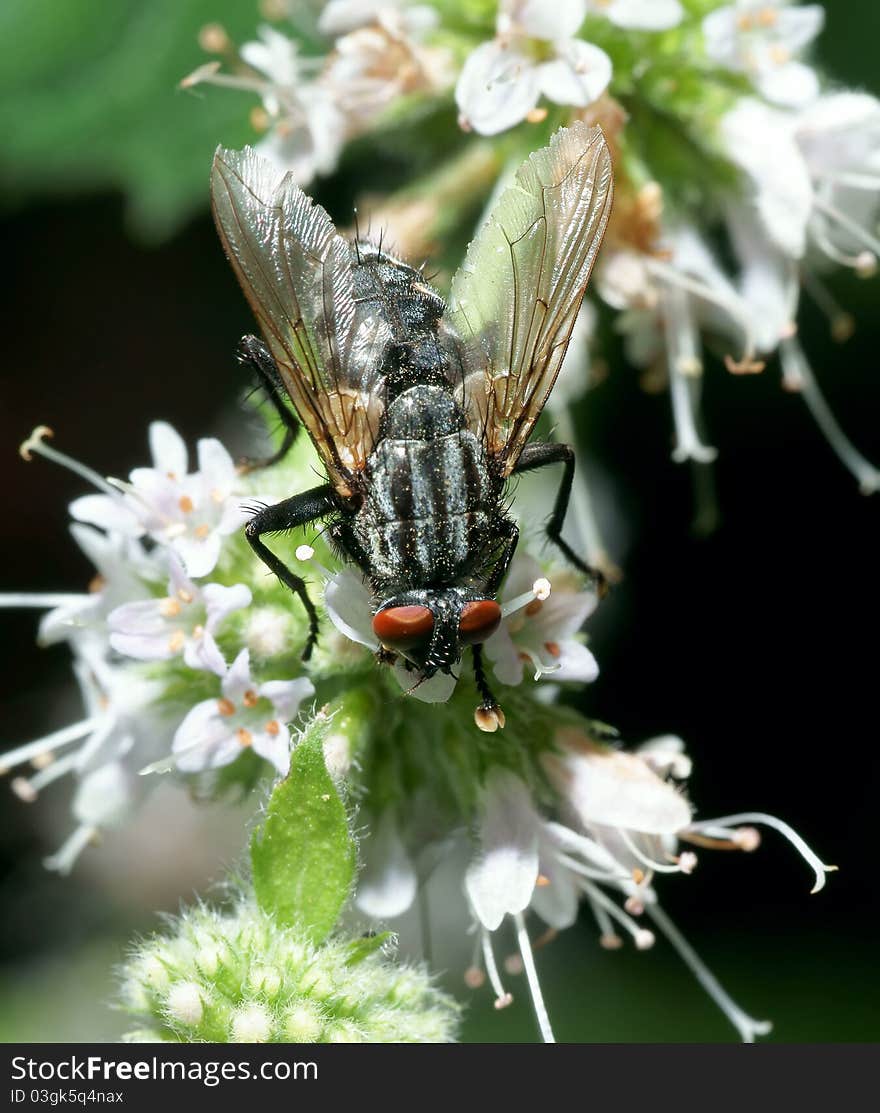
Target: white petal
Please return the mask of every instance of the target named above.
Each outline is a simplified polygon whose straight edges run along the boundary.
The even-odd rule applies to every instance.
[[[193,707],[178,727],[172,743],[172,751],[175,756],[177,767],[184,772],[198,772],[206,769],[219,767],[235,760],[241,752],[241,747],[234,733],[218,712],[216,700],[210,699],[202,702]]]
[[[180,479],[188,472],[188,451],[184,440],[168,422],[156,421],[149,425],[149,441],[154,468],[166,474],[170,473]]]
[[[411,860],[400,838],[393,812],[387,809],[361,844],[365,863],[358,882],[356,904],[364,914],[375,920],[384,920],[401,915],[411,906],[417,892],[417,876]]]
[[[245,584],[237,584],[230,587],[214,583],[209,583],[202,590],[202,594],[206,607],[207,620],[206,629],[212,633],[216,631],[217,627],[227,615],[249,606],[252,600],[251,590]]]
[[[214,438],[200,439],[197,446],[198,469],[202,477],[208,485],[223,494],[227,494],[235,487],[237,476],[234,462],[230,454],[220,441]]]
[[[221,547],[221,539],[216,531],[211,531],[203,538],[198,538],[186,535],[174,538],[170,544],[172,549],[181,559],[189,575],[196,578],[204,576],[213,571],[219,558]]]
[[[503,625],[483,644],[486,655],[493,663],[493,671],[500,682],[509,686],[517,686],[522,680],[524,663],[520,654],[520,650]]]
[[[796,259],[802,258],[806,243],[806,229],[813,202],[813,192],[808,169],[792,134],[792,123],[790,118],[753,100],[743,100],[722,118],[722,134],[730,158],[747,173],[754,186],[756,207],[767,235],[784,253]]]
[[[520,0],[515,7],[514,19],[519,29],[528,36],[551,41],[569,40],[579,31],[585,19],[587,8],[586,0]]]
[[[257,754],[273,764],[281,777],[286,776],[290,766],[290,735],[286,726],[282,726],[280,730],[274,734],[266,732],[252,732],[252,748]]]
[[[559,668],[552,672],[547,674],[549,679],[554,682],[561,681],[571,681],[583,683],[591,683],[599,676],[599,666],[593,654],[587,647],[576,641],[569,640],[559,644],[560,653],[556,660]]]
[[[819,79],[814,70],[803,63],[792,61],[782,65],[771,66],[763,70],[756,80],[757,88],[767,100],[784,107],[800,107],[816,99],[820,90]]]
[[[519,123],[537,103],[540,91],[537,71],[532,61],[525,54],[494,41],[479,46],[468,56],[458,80],[455,93],[456,101],[462,115],[474,130],[485,135],[497,134]]]
[[[78,521],[90,524],[110,532],[116,532],[128,537],[135,538],[142,536],[144,531],[138,519],[121,498],[115,498],[108,495],[87,495],[76,499],[69,506],[70,515]]]
[[[532,803],[529,791],[523,782],[509,772],[497,769],[489,775],[485,790],[483,819],[480,828],[481,851],[478,858],[467,867],[465,879],[465,888],[475,914],[483,925],[490,931],[497,929],[506,914],[522,912],[530,903],[538,875],[538,842],[539,820]]]
[[[129,817],[133,801],[131,776],[120,762],[114,761],[100,766],[85,774],[77,787],[72,806],[73,815],[80,823],[96,827],[115,826]]]
[[[682,20],[684,12],[678,0],[611,0],[610,4],[593,5],[599,12],[606,15],[610,22],[620,27],[636,30],[661,31],[678,25]]]
[[[240,651],[233,662],[222,682],[223,695],[234,703],[239,703],[244,693],[253,687],[253,682],[251,677],[249,661],[249,651],[246,647]]]
[[[326,584],[324,598],[328,615],[336,628],[349,639],[374,651],[378,650],[379,644],[372,628],[372,608],[368,590],[362,578],[347,568],[333,576]]]
[[[612,75],[612,64],[608,55],[595,45],[574,39],[560,48],[557,60],[544,63],[537,68],[541,92],[556,104],[579,106],[586,106],[599,98],[608,86]]]
[[[190,637],[185,642],[183,654],[185,664],[191,669],[209,671],[220,677],[224,676],[227,670],[226,661],[215,640],[211,633],[205,630],[200,638]]]
[[[408,670],[404,665],[396,663],[393,670],[396,679],[405,693],[425,703],[444,703],[448,701],[457,683],[457,679],[453,675],[439,672],[430,678],[419,681],[420,674],[416,671]]]
[[[547,758],[546,765],[551,779],[585,826],[597,824],[652,834],[674,834],[689,824],[691,815],[689,805],[677,791],[658,777],[641,758],[635,755],[622,752],[577,752],[560,759],[555,757]]]
[[[704,19],[702,25],[705,46],[707,54],[713,61],[732,69],[741,69],[737,28],[738,13],[732,4],[710,12]]]
[[[299,678],[289,681],[270,681],[260,685],[259,694],[270,700],[274,707],[280,719],[285,722],[290,722],[297,714],[301,703],[315,694],[314,686],[308,678]]]
[[[559,863],[551,855],[546,858],[542,854],[541,863],[541,879],[534,890],[531,900],[531,905],[533,909],[549,927],[560,930],[570,927],[575,922],[578,913],[579,895],[572,872]]]
[[[777,13],[777,23],[774,29],[781,44],[789,51],[793,53],[800,51],[816,38],[824,26],[825,14],[823,6],[818,4],[806,5],[799,4],[780,8]]]
[[[731,206],[728,211],[728,224],[736,251],[741,263],[739,292],[748,307],[750,323],[757,347],[761,352],[768,353],[775,351],[781,339],[790,334],[796,314],[799,285],[796,270],[791,260],[783,255],[771,244],[751,212],[741,206]]]

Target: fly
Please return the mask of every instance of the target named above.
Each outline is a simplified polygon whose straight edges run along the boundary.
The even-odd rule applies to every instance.
[[[481,703],[475,714],[477,725],[491,732],[505,721],[486,679],[481,647],[502,621],[497,594],[516,548],[519,528],[505,512],[505,493],[510,477],[556,463],[564,469],[546,532],[570,562],[587,574],[593,573],[561,537],[575,466],[573,448],[559,443],[527,443],[557,376],[608,220],[612,197],[611,159],[601,131],[577,121],[526,160],[476,236],[452,282],[448,304],[418,271],[367,241],[342,239],[325,211],[249,147],[240,152],[218,148],[212,170],[212,207],[222,243],[264,335],[244,337],[239,357],[255,370],[286,427],[282,448],[262,465],[280,459],[304,425],[327,471],[327,482],[258,511],[246,525],[246,538],[262,561],[299,597],[310,619],[303,659],[309,659],[318,635],[318,617],[304,583],[265,542],[265,536],[322,521],[339,555],[360,569],[371,589],[373,629],[386,660],[400,655],[421,679],[449,672],[470,646]]]

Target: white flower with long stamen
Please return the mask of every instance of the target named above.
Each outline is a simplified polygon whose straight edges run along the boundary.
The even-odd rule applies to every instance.
[[[149,436],[154,467],[132,470],[128,483],[119,483],[115,493],[82,496],[71,503],[70,512],[74,518],[109,531],[136,538],[146,536],[170,548],[182,561],[189,576],[199,578],[214,570],[220,554],[222,538],[239,529],[246,522],[247,512],[241,502],[239,477],[232,459],[225,447],[214,438],[198,441],[198,471],[188,473],[188,453],[183,438],[166,422],[155,422],[150,425]]]
[[[290,758],[290,732],[287,724],[295,718],[303,701],[314,695],[314,685],[306,678],[256,684],[251,677],[249,650],[243,649],[222,678],[220,697],[200,702],[189,711],[175,733],[172,748],[174,763],[183,772],[195,772],[222,767],[233,761],[248,747],[273,764],[280,775],[287,775]]]
[[[167,749],[172,731],[157,701],[159,686],[129,667],[111,666],[104,660],[100,645],[86,641],[76,643],[77,656],[74,666],[85,706],[84,719],[0,756],[0,771],[4,772],[29,762],[38,768],[30,777],[16,776],[11,783],[14,793],[28,803],[51,783],[70,773],[78,780],[72,808],[77,827],[56,854],[46,860],[47,867],[68,874],[82,850],[105,830],[119,825],[129,817],[148,787],[137,775],[138,769]]]
[[[409,34],[418,34],[431,29],[437,25],[439,18],[437,11],[429,5],[411,3],[406,0],[328,0],[321,13],[317,26],[322,33],[332,36],[342,35],[373,23],[397,32],[403,31]]]
[[[172,554],[169,561],[170,576],[165,597],[126,603],[114,609],[107,618],[110,644],[118,653],[141,660],[169,660],[182,654],[185,664],[191,669],[206,669],[221,675],[226,671],[226,664],[214,636],[219,626],[228,615],[249,606],[252,596],[249,588],[242,584],[227,587],[214,582],[200,587],[187,577],[180,561]]]
[[[525,667],[532,668],[536,680],[546,675],[556,681],[592,682],[598,674],[598,665],[593,655],[577,636],[586,620],[596,607],[599,598],[593,590],[581,590],[574,576],[566,573],[554,578],[553,593],[535,592],[534,585],[543,578],[540,566],[532,557],[524,553],[515,557],[508,574],[502,598],[505,614],[500,627],[485,643],[485,655],[492,661],[495,674],[502,683],[512,685],[521,683]],[[510,606],[510,601],[522,595],[525,604],[513,611]]]
[[[149,594],[148,581],[158,578],[159,570],[154,559],[146,553],[137,540],[114,534],[107,534],[87,526],[74,523],[69,530],[78,546],[94,565],[97,572],[85,593],[0,593],[0,607],[46,609],[47,613],[41,618],[38,629],[38,644],[46,646],[62,641],[91,636],[106,644],[105,620],[109,612],[125,601],[138,599]]]
[[[497,134],[524,120],[535,111],[542,96],[558,104],[584,107],[599,98],[611,80],[612,66],[608,55],[598,47],[575,37],[586,15],[585,0],[562,0],[552,5],[541,5],[525,0],[504,0],[499,10],[496,38],[477,47],[467,58],[456,87],[456,98],[462,125],[485,135]]]
[[[695,977],[748,1043],[771,1029],[768,1022],[752,1019],[730,997],[659,906],[654,881],[658,874],[691,874],[698,860],[691,849],[679,850],[680,841],[704,848],[755,850],[761,841],[755,825],[771,827],[790,841],[815,872],[814,893],[822,887],[829,870],[786,823],[760,812],[695,821],[689,804],[667,777],[686,779],[691,767],[680,739],[670,735],[651,740],[635,752],[614,751],[594,743],[574,728],[558,732],[559,752],[545,755],[545,770],[558,793],[564,824],[540,815],[525,784],[508,771],[495,771],[485,783],[476,854],[466,873],[465,886],[472,914],[479,924],[482,958],[499,1008],[513,1000],[501,981],[490,938],[509,914],[515,922],[522,967],[526,970],[543,1038],[552,1040],[552,1030],[538,984],[523,917],[529,908],[555,932],[573,924],[580,900],[589,904],[599,927],[601,945],[610,950],[622,945],[620,930],[631,937],[638,950],[650,949],[656,937],[640,918],[646,915],[675,948]],[[479,964],[468,971],[469,984],[481,984]],[[622,908],[608,893],[609,889],[624,899]]]
[[[761,94],[769,101],[786,106],[802,105],[815,98],[819,91],[819,80],[814,70],[797,60],[797,56],[818,36],[824,24],[825,10],[818,4],[794,5],[785,0],[738,0],[733,4],[724,6],[708,14],[703,21],[706,50],[712,60],[733,71],[748,74]]]

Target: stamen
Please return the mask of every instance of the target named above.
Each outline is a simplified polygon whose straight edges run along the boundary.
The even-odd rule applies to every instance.
[[[587,899],[600,931],[599,944],[606,950],[616,950],[622,947],[623,941],[614,929],[610,918],[605,910],[601,907],[587,894]]]
[[[18,798],[27,803],[31,803],[36,800],[40,791],[50,783],[76,768],[79,756],[75,751],[56,761],[51,761],[30,778],[17,777],[12,780],[10,787]]]
[[[666,337],[670,395],[676,432],[676,446],[672,455],[676,463],[691,459],[703,463],[710,463],[717,458],[717,450],[702,443],[697,428],[696,408],[698,403],[699,384],[693,375],[686,375],[683,370],[696,356],[697,347],[696,332],[690,312],[686,291],[664,283],[661,294],[664,310],[664,330]]]
[[[740,813],[735,815],[704,821],[694,825],[692,829],[710,836],[725,838],[740,835],[740,832],[731,832],[728,828],[743,824],[755,824],[767,826],[781,834],[792,844],[814,871],[815,875],[815,883],[811,893],[816,893],[824,887],[827,873],[837,871],[837,866],[824,864],[795,830],[779,818],[765,813]]]
[[[532,999],[533,1006],[541,1035],[545,1043],[556,1043],[541,991],[528,934],[522,913],[515,913],[513,917],[516,926],[517,940]]]
[[[507,618],[521,610],[526,609],[536,601],[542,602],[549,598],[552,591],[550,581],[545,578],[539,578],[534,583],[531,590],[515,597],[514,599],[506,601],[501,608],[503,620]]]
[[[20,454],[25,461],[31,461],[33,452],[73,472],[83,478],[103,492],[116,498],[116,493],[108,480],[92,469],[51,447],[44,440],[55,435],[48,426],[39,426],[34,429],[29,438],[22,443],[19,449]]]
[[[74,606],[88,599],[88,594],[38,593],[0,593],[0,608],[25,608],[52,609],[58,607]]]
[[[756,1035],[764,1035],[770,1032],[772,1028],[771,1022],[757,1020],[745,1013],[727,993],[717,979],[705,965],[691,946],[659,906],[653,905],[646,910],[648,915],[662,932],[694,975],[699,983],[738,1031],[743,1043],[753,1043]]]
[[[672,873],[683,872],[680,863],[670,864],[666,864],[655,861],[642,852],[637,846],[627,830],[620,828],[619,833],[624,843],[633,855],[644,865],[655,871],[663,873]]]
[[[798,341],[793,338],[780,344],[780,354],[785,381],[800,391],[814,419],[839,459],[857,480],[862,493],[870,494],[880,489],[880,471],[858,452],[842,430],[819,389],[811,368]]]
[[[484,964],[495,996],[495,1008],[499,1010],[508,1007],[513,1001],[513,996],[505,990],[501,982],[491,943],[489,932],[481,928],[480,933]]]
[[[0,775],[4,774],[14,767],[87,735],[96,729],[102,720],[102,716],[95,716],[68,726],[43,737],[0,755]]]
[[[875,259],[880,253],[880,240],[849,216],[838,209],[819,193],[814,198],[814,204],[816,208],[854,237],[856,240],[860,240]]]
[[[744,301],[736,295],[714,290],[707,284],[684,273],[654,257],[645,256],[645,265],[650,273],[663,280],[666,285],[679,288],[725,311],[742,332],[743,340],[743,350],[737,365],[749,366],[755,363],[757,349],[748,308]]]
[[[623,911],[601,890],[595,885],[585,880],[580,883],[591,900],[600,906],[632,936],[637,949],[642,950],[648,949],[653,946],[654,940],[653,934],[640,926]]]
[[[44,859],[45,868],[65,875],[69,874],[80,854],[100,833],[97,827],[86,825],[82,825],[76,828],[55,854]]]

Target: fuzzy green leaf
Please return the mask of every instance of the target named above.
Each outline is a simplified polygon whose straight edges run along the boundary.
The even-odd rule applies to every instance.
[[[327,720],[314,720],[292,754],[289,776],[275,787],[269,801],[265,822],[254,834],[251,844],[251,857],[254,888],[259,907],[281,924],[299,926],[317,943],[325,939],[335,925],[354,880],[356,857],[345,808],[327,771],[323,754],[323,743],[327,728]]]

